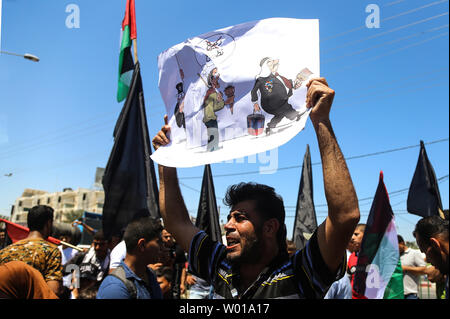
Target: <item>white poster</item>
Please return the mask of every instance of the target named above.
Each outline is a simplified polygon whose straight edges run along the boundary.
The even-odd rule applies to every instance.
[[[238,25],[207,33],[187,40],[161,53],[158,58],[159,74],[159,86],[171,127],[170,144],[157,150],[152,156],[153,161],[166,166],[177,167],[189,167],[230,160],[263,152],[277,147],[289,141],[304,128],[309,112],[305,104],[308,79],[320,75],[319,42],[319,20],[305,20],[282,18],[272,18]]]

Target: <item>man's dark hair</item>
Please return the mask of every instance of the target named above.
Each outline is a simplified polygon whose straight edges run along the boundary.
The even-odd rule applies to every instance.
[[[50,207],[45,205],[38,205],[33,207],[32,207],[28,213],[27,218],[27,224],[30,231],[41,231],[49,220],[53,220],[53,214],[54,210]]]
[[[104,234],[103,230],[99,229],[101,230],[96,231],[93,237],[93,240],[102,241],[107,241],[107,239]]]
[[[143,238],[147,241],[150,241],[156,238],[161,238],[161,232],[163,228],[159,220],[151,217],[144,217],[131,221],[126,228],[123,239],[124,239],[126,246],[127,252],[132,252],[137,246],[139,239]]]
[[[170,283],[172,282],[173,272],[172,268],[168,267],[159,267],[155,272],[157,277],[162,277],[166,278],[166,280]]]
[[[233,185],[228,188],[224,199],[224,203],[231,208],[232,207],[241,202],[248,200],[254,200],[256,203],[256,209],[261,215],[263,222],[275,217],[280,225],[277,235],[277,239],[279,246],[280,252],[287,252],[286,240],[285,211],[283,200],[281,196],[276,193],[274,188],[266,185],[251,182],[249,183],[241,183]]]
[[[398,241],[398,243],[405,243],[405,242],[402,236],[401,235],[397,235]]]
[[[439,216],[429,216],[431,217],[426,217],[419,220],[415,227],[413,234],[416,239],[418,234],[422,240],[428,240],[432,237],[439,235],[443,236],[443,239],[448,241],[449,235],[449,221],[444,219]]]

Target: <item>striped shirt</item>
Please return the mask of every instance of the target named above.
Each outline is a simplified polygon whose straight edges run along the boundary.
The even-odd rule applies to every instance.
[[[300,299],[322,299],[333,282],[339,279],[345,274],[346,264],[346,259],[343,255],[342,263],[336,273],[332,274],[324,261],[319,250],[316,231],[303,249],[298,251],[291,257],[286,254],[281,254],[274,258],[270,264],[262,271],[256,280],[246,291],[238,292],[237,285],[240,276],[226,259],[226,247],[221,243],[212,241],[205,231],[201,231],[194,236],[190,246],[189,259],[189,264],[192,272],[197,276],[203,279],[214,286],[214,299]]]

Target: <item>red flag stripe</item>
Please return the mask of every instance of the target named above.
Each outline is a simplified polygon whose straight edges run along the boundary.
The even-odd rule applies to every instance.
[[[130,31],[130,38],[131,40],[136,39],[137,35],[136,26],[135,3],[135,0],[127,0],[125,14],[122,24],[122,30],[124,30],[126,25],[129,25]]]
[[[0,218],[0,222],[4,222],[6,225],[6,229],[8,236],[12,241],[14,243],[27,237],[29,233],[29,228],[23,226]],[[61,243],[58,239],[49,236],[46,240],[54,244],[58,245]]]

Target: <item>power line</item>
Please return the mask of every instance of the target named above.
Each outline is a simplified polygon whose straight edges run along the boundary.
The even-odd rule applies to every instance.
[[[105,130],[110,128],[110,123],[106,123],[98,127],[97,125],[89,128],[89,130],[79,131],[74,134],[68,135],[66,134],[58,137],[50,141],[45,141],[41,143],[37,143],[33,145],[30,145],[21,149],[11,153],[7,152],[0,154],[0,160],[8,158],[13,157],[23,152],[29,152],[51,146],[66,142],[67,141],[72,140],[77,137],[83,137],[87,135],[91,136],[93,133],[105,131]]]
[[[201,191],[195,188],[185,184],[185,183],[179,181],[179,184],[184,187],[193,191],[198,192],[196,193],[201,193]],[[223,201],[224,198],[217,196],[216,197],[216,198],[222,201]]]
[[[443,86],[448,87],[448,83],[446,82],[444,83],[424,85],[417,85],[413,87],[410,87],[410,89],[403,92],[396,92],[391,94],[373,95],[376,96],[381,97],[383,98],[395,96],[402,95],[406,92],[410,92],[411,91],[415,93],[422,91],[429,88],[435,88]],[[356,104],[359,106],[362,104],[369,102],[374,102],[373,97],[369,98],[353,101],[352,100],[353,104],[348,104],[347,106]],[[395,91],[395,89],[389,89],[391,90],[386,90],[389,91]]]
[[[348,42],[338,46],[325,51],[323,52],[325,53],[334,51],[338,49],[342,48],[369,40],[388,34],[394,32],[413,26],[419,24],[433,20],[444,16],[448,15],[448,11],[428,18],[416,21],[413,22],[399,27],[394,28],[390,30],[375,34],[365,38],[354,41]]]
[[[71,139],[72,138],[77,138],[85,136],[87,132],[90,133],[99,133],[111,128],[116,123],[117,119],[109,119],[105,122],[103,117],[100,121],[92,123],[92,124],[86,127],[79,128],[80,125],[86,124],[96,118],[102,116],[107,113],[99,113],[90,119],[79,123],[72,124],[52,132],[43,134],[32,140],[17,143],[8,148],[1,150],[3,151],[0,155],[0,159],[12,157],[25,151],[30,151],[59,144]],[[60,133],[66,131],[66,130],[76,126],[78,127],[75,131],[70,131],[61,135]],[[147,117],[159,113],[160,111],[147,113]],[[57,136],[51,136],[55,134],[60,134]]]
[[[74,166],[74,165],[83,161],[87,158],[92,158],[92,156],[108,152],[108,150],[105,150],[101,151],[97,151],[90,153],[74,158],[67,159],[62,161],[63,162],[56,163],[52,163],[43,167],[44,168],[39,168],[39,173],[45,172],[51,170],[69,165]],[[31,168],[26,168],[17,170],[13,170],[14,175],[18,175],[28,171],[35,171],[37,167],[33,167]],[[0,178],[2,177],[4,176],[0,176]]]
[[[387,7],[398,4],[399,3],[406,1],[407,0],[396,0],[398,1],[394,1],[390,3],[385,4],[384,6],[383,4],[383,7]]]
[[[384,54],[383,54],[370,58],[359,63],[353,64],[336,70],[341,72],[328,72],[328,76],[330,74],[336,74],[341,73],[344,71],[342,70],[347,70],[356,66],[359,66],[368,62],[371,62],[380,58],[397,53],[398,52],[417,46],[447,35],[450,33],[446,32],[445,32],[424,40],[417,42],[411,44],[400,48],[395,50],[390,51]]]
[[[448,65],[447,67],[443,67],[426,72],[416,73],[413,75],[409,75],[404,77],[398,78],[395,79],[397,80],[388,81],[384,81],[381,83],[377,83],[377,84],[359,88],[356,90],[361,91],[370,88],[382,88],[383,86],[387,86],[392,87],[392,84],[395,84],[399,82],[402,83],[420,78],[422,79],[432,74],[439,73],[443,71],[447,71],[447,74],[445,74],[448,78]],[[363,94],[353,95],[354,94],[347,95],[346,93],[346,97],[358,97],[363,96],[363,97],[367,96],[367,92]],[[385,92],[387,90],[385,89],[381,89]]]
[[[47,138],[57,134],[59,135],[64,132],[68,129],[73,127],[77,127],[77,131],[78,131],[83,128],[79,127],[85,125],[88,123],[94,120],[96,123],[99,119],[103,120],[105,116],[112,116],[111,112],[106,112],[104,113],[99,113],[94,116],[94,117],[84,120],[83,121],[78,123],[74,123],[70,125],[59,128],[53,131],[47,132],[43,134],[37,136],[33,136],[33,140],[29,140],[16,143],[13,145],[7,148],[6,149],[7,152],[13,151],[15,148],[25,146],[23,145],[28,146],[28,144],[32,145],[35,144],[35,140],[39,140],[40,141]]]
[[[390,199],[391,198],[396,194],[403,193],[409,191],[409,187],[403,189],[392,191],[388,193]],[[449,177],[448,173],[447,175],[441,177],[437,179],[438,184],[442,183],[443,182],[449,178]],[[373,195],[372,197],[367,197],[362,199],[358,199],[358,202],[369,200],[373,200],[374,199]],[[313,205],[316,207],[326,207],[329,205],[327,204],[321,204],[317,205]],[[285,206],[285,208],[296,208],[296,206]]]
[[[444,2],[448,2],[448,0],[439,0],[441,1],[436,1],[425,5],[420,7],[405,11],[395,15],[381,20],[380,22],[384,22],[389,21],[408,14],[413,13],[432,6],[440,4]],[[347,34],[367,28],[365,24],[364,25],[345,31],[333,36],[331,36],[322,40],[321,41],[321,42],[326,41],[340,37]]]
[[[450,24],[447,24],[437,27],[423,31],[407,36],[399,38],[397,38],[393,40],[381,43],[374,46],[357,51],[346,54],[333,59],[325,60],[323,63],[325,64],[333,62],[338,61],[347,57],[353,56],[359,54],[367,52],[374,49],[406,40],[431,32],[433,32],[444,28],[448,28]]]
[[[344,159],[347,161],[367,157],[385,154],[404,150],[413,148],[420,147],[420,143],[415,145],[411,145],[387,150],[359,155],[351,156]],[[234,176],[255,174],[259,174],[261,172],[258,170],[256,171],[247,171],[234,173],[222,174],[215,174],[213,178]],[[302,165],[295,165],[291,166],[283,167],[271,170],[264,170],[264,172],[276,172],[282,170],[296,169],[302,167]],[[425,145],[430,145],[447,141],[449,141],[449,137],[437,140],[425,143]],[[199,179],[203,176],[189,176],[187,177],[179,177],[180,180]],[[312,166],[317,165],[321,165],[321,162],[316,162],[311,164]]]

